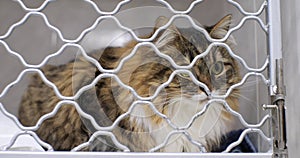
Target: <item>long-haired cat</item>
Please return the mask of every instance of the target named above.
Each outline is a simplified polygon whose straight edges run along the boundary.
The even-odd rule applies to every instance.
[[[122,119],[115,128],[111,131],[120,143],[126,146],[132,151],[148,151],[152,149],[163,152],[201,152],[200,144],[208,151],[215,147],[219,145],[221,137],[232,128],[233,118],[225,109],[222,103],[212,102],[206,112],[198,117],[193,117],[203,109],[205,104],[211,99],[211,95],[220,95],[225,94],[229,87],[240,81],[238,64],[225,48],[214,46],[207,55],[202,58],[197,59],[192,68],[188,69],[192,76],[182,71],[174,76],[168,85],[164,86],[159,92],[157,96],[149,100],[160,113],[166,116],[171,122],[171,126],[167,120],[156,113],[147,102],[141,103],[132,91],[120,85],[114,77],[101,77],[95,86],[81,94],[76,101],[85,112],[93,116],[99,125],[104,127],[111,126],[118,117],[127,112],[134,103],[138,103],[133,109],[130,114]],[[115,73],[122,82],[135,90],[136,94],[142,97],[150,97],[156,94],[157,88],[164,83],[168,82],[172,73],[176,70],[169,61],[161,57],[149,46],[139,47],[133,57],[125,61],[121,69]],[[55,116],[44,121],[40,128],[36,131],[40,138],[53,146],[55,150],[69,150],[87,141],[96,130],[87,119],[81,118],[74,107],[69,105],[63,105]],[[196,56],[204,52],[210,43],[203,34],[194,29],[186,29],[178,28],[172,24],[166,30],[161,30],[157,36],[152,42],[162,54],[170,56],[177,65],[189,65]],[[66,96],[72,96],[84,85],[91,83],[96,77],[103,73],[98,70],[83,58],[80,58],[64,65],[57,66],[47,65],[42,69],[46,77],[54,83],[62,94]],[[42,81],[38,75],[34,75],[25,95],[24,93],[19,112],[19,119],[24,126],[33,126],[41,116],[52,111],[56,104],[60,101],[51,88]],[[103,68],[109,70],[115,69],[123,58],[130,54],[138,42],[133,40],[122,47],[109,47],[99,53],[101,57],[97,59]],[[210,27],[204,27],[212,38],[218,39],[224,37],[228,31],[232,15],[227,15],[214,25]],[[100,136],[91,143],[89,150],[102,151],[120,151],[108,136]],[[225,100],[233,110],[238,110],[238,98],[234,97],[239,91],[235,88]],[[155,30],[167,23],[168,19],[161,17],[157,19]],[[230,47],[234,47],[234,39],[230,36],[226,42]],[[209,91],[205,90],[204,86],[194,83],[193,78],[206,85]],[[173,135],[168,134],[175,131]],[[170,136],[167,142],[164,141]],[[153,33],[147,36],[151,37]]]

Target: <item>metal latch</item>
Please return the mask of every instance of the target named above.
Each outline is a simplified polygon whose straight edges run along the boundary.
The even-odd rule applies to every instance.
[[[272,87],[274,94],[271,98],[272,105],[263,105],[264,110],[265,109],[271,109],[272,115],[272,126],[274,141],[273,146],[275,157],[288,157],[287,150],[287,143],[286,122],[286,117],[285,96],[285,89],[283,77],[283,64],[282,59],[276,59],[276,85],[273,85]]]

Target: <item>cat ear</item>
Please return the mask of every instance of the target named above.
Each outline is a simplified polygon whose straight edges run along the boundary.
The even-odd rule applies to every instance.
[[[155,24],[155,30],[163,26],[169,22],[167,21],[169,21],[167,17],[163,16],[161,16],[157,18]]]
[[[155,43],[161,43],[162,41],[167,42],[171,41],[172,40],[179,35],[180,35],[180,33],[177,28],[174,24],[170,24],[170,26],[169,26],[165,29],[164,30],[160,30],[160,31],[156,38]],[[154,30],[155,31],[161,27],[165,25],[169,22],[169,19],[167,17],[161,16],[157,18]]]
[[[224,17],[218,22],[214,25],[209,27],[206,27],[206,29],[209,33],[212,38],[219,39],[224,37],[227,33],[230,27],[231,22],[232,18],[232,15],[230,14]]]

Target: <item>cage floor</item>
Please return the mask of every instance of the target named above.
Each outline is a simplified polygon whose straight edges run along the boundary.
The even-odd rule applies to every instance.
[[[6,152],[0,152],[0,155],[3,155],[4,157],[15,158],[23,158],[27,156],[33,158],[54,158],[58,157],[71,158],[82,158],[80,157],[91,158],[100,157],[100,156],[108,158],[120,158],[118,157],[127,158],[143,157],[150,158],[156,158],[160,157],[167,158],[184,158],[182,157],[191,158],[197,157],[208,158],[215,158],[219,157],[234,158],[253,158],[251,157],[260,158],[271,158],[273,154],[271,153],[264,153],[257,155],[250,154],[244,153],[234,153],[230,154],[214,153],[200,154],[202,155],[195,153],[117,153],[107,152],[103,153],[99,152],[75,152],[77,153],[69,152],[50,152],[52,153],[46,152],[12,152],[8,151]]]
[[[11,139],[12,139],[13,135],[21,131],[14,123],[13,121],[7,118],[4,114],[0,112],[0,147],[10,143]],[[24,135],[24,136],[19,137],[15,143],[12,149],[14,150],[23,149],[25,148],[33,151],[34,150],[43,151],[43,148],[37,143],[35,141],[31,136]],[[30,145],[30,148],[27,147]]]
[[[18,158],[29,156],[33,158],[39,158],[46,157],[44,158],[60,157],[62,156],[66,158],[70,157],[74,158],[81,157],[91,158],[95,157],[104,156],[110,158],[121,157],[125,158],[140,157],[156,158],[157,157],[170,157],[174,158],[179,157],[186,157],[190,158],[195,157],[211,157],[209,158],[220,157],[236,158],[238,157],[249,158],[254,156],[258,158],[271,158],[273,154],[271,153],[262,153],[258,154],[244,153],[229,153],[225,154],[219,153],[132,153],[124,153],[114,152],[116,153],[110,152],[52,152],[35,152],[38,151],[43,151],[43,148],[37,143],[35,141],[31,136],[25,136],[19,137],[11,149],[11,151],[0,151],[0,156],[12,158]],[[0,112],[0,129],[4,129],[0,131],[0,147],[9,143],[11,140],[14,134],[20,131],[13,121],[7,118],[4,114]],[[28,150],[25,152],[21,150]]]

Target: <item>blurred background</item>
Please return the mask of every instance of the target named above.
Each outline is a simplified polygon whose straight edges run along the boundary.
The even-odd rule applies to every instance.
[[[81,38],[78,38],[83,30],[95,24],[96,19],[101,16],[93,7],[90,3],[78,0],[71,1],[63,0],[58,0],[49,3],[41,12],[45,14],[50,24],[59,29],[65,39],[72,40],[79,39],[75,42],[80,44],[84,49],[88,53],[107,47],[108,45],[117,46],[122,46],[131,38],[127,36],[119,37],[125,33],[113,20],[108,19],[100,20],[93,29]],[[297,27],[298,17],[296,13],[297,9],[295,8],[299,2],[295,0],[287,0],[282,3],[281,11],[282,15],[282,30],[283,40],[283,47],[285,70],[285,81],[287,88],[287,105],[288,111],[287,118],[288,126],[289,150],[291,157],[296,154],[297,150],[300,146],[296,139],[292,139],[300,129],[298,121],[300,116],[297,113],[297,94],[299,94],[298,88],[294,85],[300,76],[298,69],[297,38],[299,34]],[[10,35],[3,39],[8,45],[11,50],[20,54],[28,64],[38,64],[42,62],[45,57],[58,51],[65,43],[60,37],[58,33],[47,26],[45,19],[39,15],[30,15],[24,23],[13,30]],[[239,30],[233,32],[237,45],[234,53],[243,58],[250,68],[260,68],[264,63],[267,57],[267,36],[256,20],[247,20]],[[142,1],[136,0],[122,6],[120,10],[115,16],[122,25],[135,30],[143,30],[136,33],[138,34],[145,34],[149,33],[149,29],[143,29],[153,27],[157,18],[162,15],[168,17],[172,17],[173,13],[163,5],[157,2],[148,0]],[[250,77],[247,81],[241,88],[242,97],[240,98],[241,106],[240,112],[247,122],[253,124],[259,123],[268,111],[262,110],[262,104],[269,104],[269,99],[267,87],[259,77]],[[233,18],[231,27],[237,26],[244,17],[237,8],[225,1],[215,0],[207,0],[195,6],[189,14],[198,24],[210,26],[214,24],[227,14],[232,14]],[[16,79],[21,71],[25,69],[17,57],[10,54],[2,43],[0,43],[0,93],[10,83]],[[10,26],[23,19],[29,13],[21,8],[20,4],[13,0],[0,0],[0,37],[6,34]],[[29,78],[26,74],[19,83],[12,87],[4,97],[0,98],[0,101],[8,112],[17,116],[19,103],[24,92],[28,84]],[[0,146],[7,143],[18,129],[6,118],[0,113],[0,129],[5,129],[0,131]],[[58,65],[66,63],[78,56],[79,48],[67,47],[61,54],[50,59],[46,64],[53,64]],[[256,12],[261,6],[264,0],[237,0],[246,11],[251,12]],[[116,0],[94,0],[101,11],[113,11],[120,1]],[[183,1],[179,0],[168,1],[175,10],[186,10],[189,6],[192,0]],[[256,133],[252,137],[262,153],[268,150],[268,145]],[[29,8],[37,8],[43,4],[44,0],[23,0],[24,4]],[[261,129],[269,136],[269,124],[265,123]],[[191,25],[186,21],[179,20],[174,22],[179,25]],[[265,22],[265,10],[259,17]],[[241,128],[241,124],[237,124],[237,128]],[[240,70],[245,74],[247,70]],[[267,72],[262,73],[267,77]]]
[[[297,157],[300,153],[299,148],[300,150],[300,143],[297,137],[300,133],[300,122],[299,124],[300,117],[299,113],[300,109],[298,98],[300,97],[300,87],[298,83],[300,79],[300,67],[299,63],[300,59],[300,49],[299,45],[300,41],[299,42],[300,34],[300,11],[299,7],[300,5],[300,1],[294,0],[289,0],[285,1],[281,1],[281,9],[282,31],[282,47],[284,63],[284,69],[286,89],[287,124],[288,142],[288,149],[291,157]]]

